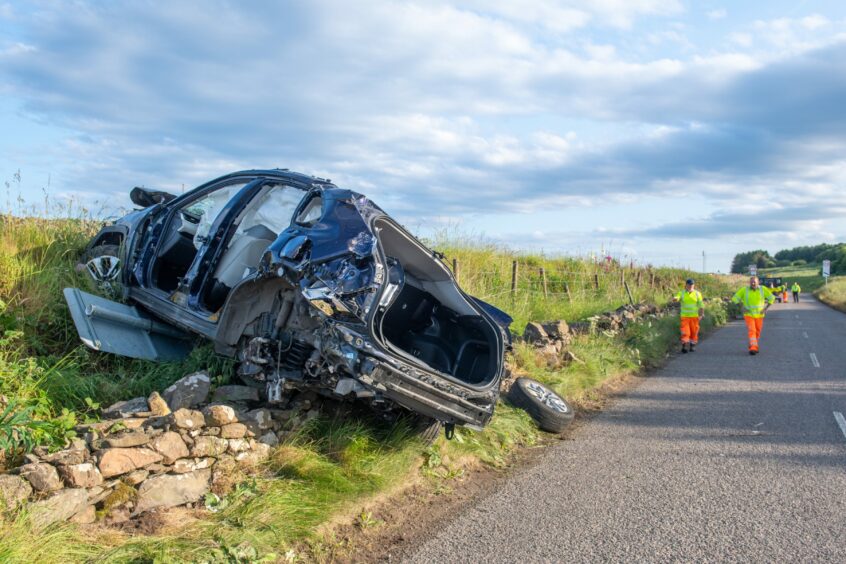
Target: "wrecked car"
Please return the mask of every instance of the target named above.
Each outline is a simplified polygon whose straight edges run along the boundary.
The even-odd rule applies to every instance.
[[[238,377],[261,390],[267,403],[284,402],[292,391],[314,390],[329,396],[358,399],[384,411],[404,409],[445,426],[448,433],[457,425],[481,429],[493,414],[505,368],[504,355],[510,342],[508,315],[461,290],[439,255],[425,246],[368,198],[319,178],[277,169],[243,171],[220,177],[179,196],[136,187],[130,197],[140,208],[102,229],[89,244],[81,264],[104,293],[117,294],[118,302],[71,287],[64,292],[79,334],[86,345],[100,351],[150,360],[175,360],[186,356],[199,338],[213,342],[216,352],[238,359]]]

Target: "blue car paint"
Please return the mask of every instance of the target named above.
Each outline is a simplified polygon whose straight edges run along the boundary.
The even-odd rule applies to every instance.
[[[149,307],[150,311],[177,326],[214,339],[215,323],[202,308],[201,300],[212,281],[211,276],[229,241],[236,217],[267,182],[288,184],[308,192],[297,208],[291,223],[266,250],[260,262],[257,278],[280,276],[299,287],[303,295],[317,289],[335,309],[329,316],[335,328],[330,324],[329,331],[340,335],[343,326],[365,339],[354,339],[355,345],[339,343],[338,352],[354,360],[359,353],[366,353],[371,370],[363,370],[360,376],[387,387],[384,392],[393,401],[446,421],[479,427],[489,420],[498,394],[499,375],[492,383],[481,386],[460,382],[449,376],[445,378],[414,367],[399,369],[388,351],[369,338],[374,335],[373,321],[377,308],[372,307],[381,296],[388,273],[377,268],[387,265],[378,247],[373,226],[376,219],[390,219],[384,211],[360,194],[335,187],[328,181],[282,170],[235,172],[211,181],[163,205],[158,204],[123,218],[130,231],[127,241],[140,240],[130,260],[137,256],[131,273],[126,275],[135,300]],[[249,181],[226,205],[213,224],[208,241],[199,249],[180,287],[188,289],[187,300],[180,306],[151,285],[150,277],[160,240],[174,216],[183,206],[225,185],[242,179]],[[498,347],[510,342],[509,316],[491,305],[463,293],[488,323],[503,328]],[[305,224],[296,221],[311,199],[322,197],[321,215],[316,221]],[[436,253],[431,256],[448,272]]]

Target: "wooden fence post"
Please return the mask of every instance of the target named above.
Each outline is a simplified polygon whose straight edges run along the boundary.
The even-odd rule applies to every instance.
[[[548,292],[547,279],[544,267],[540,267],[539,271],[542,281],[543,293],[545,298],[548,298]]]
[[[511,290],[511,296],[514,297],[516,292],[517,283],[518,269],[518,263],[515,259],[512,263],[512,267]]]
[[[634,306],[634,302],[632,294],[628,285],[627,282],[623,282],[625,290],[628,295],[629,300],[631,305]]]
[[[460,282],[459,263],[456,257],[452,259],[452,264],[454,276],[457,282]]]
[[[599,290],[599,278],[598,273],[595,273],[594,276],[594,285],[596,290]]]
[[[569,286],[567,282],[564,282],[564,288],[566,293],[568,297],[568,301],[572,302],[572,298]]]

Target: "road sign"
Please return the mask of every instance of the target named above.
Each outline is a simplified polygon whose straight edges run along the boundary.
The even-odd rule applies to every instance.
[[[830,267],[831,263],[830,260],[824,260],[822,264],[822,276],[826,278],[830,277]]]
[[[750,264],[748,267],[750,276],[757,276],[757,265],[755,264]]]

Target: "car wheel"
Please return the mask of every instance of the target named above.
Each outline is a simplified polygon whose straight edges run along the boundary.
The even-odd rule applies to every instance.
[[[87,274],[94,290],[107,294],[116,293],[120,287],[120,275],[123,264],[119,257],[120,247],[116,245],[98,245],[83,253],[77,268]]]
[[[426,448],[430,446],[437,440],[442,427],[441,422],[430,418],[422,416],[418,418],[413,427],[414,433]]]
[[[567,427],[574,417],[574,412],[566,400],[546,386],[535,380],[528,378],[518,378],[512,386],[507,396],[509,401],[515,406],[524,409],[533,418],[542,430],[554,433],[560,433]]]

